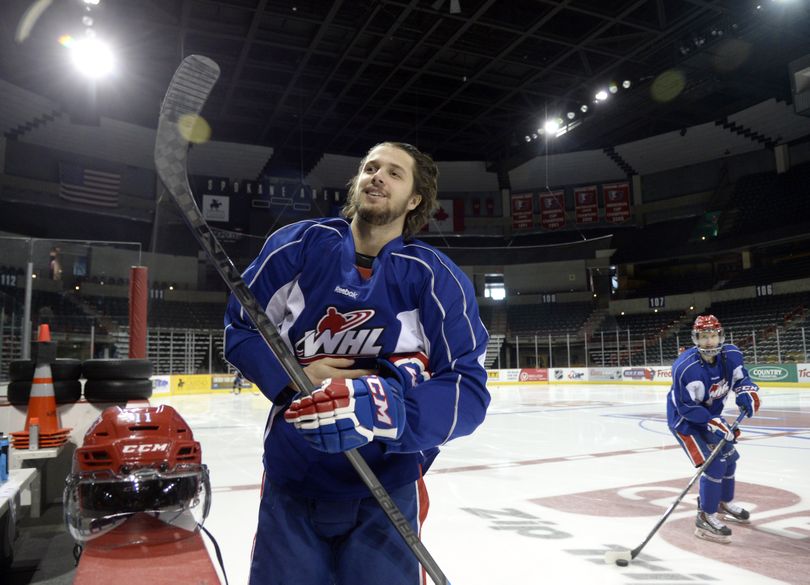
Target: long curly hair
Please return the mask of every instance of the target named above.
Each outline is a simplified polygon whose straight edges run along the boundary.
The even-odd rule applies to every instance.
[[[346,203],[341,210],[342,215],[350,220],[357,214],[359,207],[357,188],[358,179],[362,172],[370,153],[379,146],[389,146],[398,148],[411,156],[414,162],[414,180],[413,193],[420,195],[421,200],[417,207],[408,212],[403,230],[403,238],[407,240],[412,238],[422,230],[438,207],[437,196],[438,167],[430,155],[422,152],[411,144],[399,142],[382,142],[369,149],[359,165],[358,172],[347,184],[349,189]]]

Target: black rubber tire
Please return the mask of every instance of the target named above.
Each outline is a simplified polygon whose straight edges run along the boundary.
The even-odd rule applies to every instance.
[[[111,402],[118,403],[130,400],[149,399],[152,394],[152,384],[151,380],[89,380],[85,383],[84,394],[86,400],[90,402]]]
[[[82,369],[84,376],[87,380],[141,380],[148,379],[152,374],[152,365],[150,361],[146,359],[91,359],[83,362]]]
[[[58,404],[68,404],[77,402],[81,398],[82,390],[81,382],[78,380],[53,380],[55,402]],[[30,395],[32,382],[30,381],[16,381],[8,383],[7,398],[10,404],[24,406],[28,404]]]
[[[57,358],[51,365],[52,376],[54,380],[78,380],[81,376],[82,365],[80,360],[69,358]],[[11,382],[20,381],[25,381],[29,382],[32,380],[35,368],[35,364],[33,360],[15,360],[9,363],[9,378]]]

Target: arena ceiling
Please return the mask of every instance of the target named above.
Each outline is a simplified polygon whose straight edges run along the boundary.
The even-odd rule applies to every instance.
[[[103,0],[89,10],[98,35],[110,40],[118,53],[118,73],[92,90],[65,65],[65,51],[55,40],[65,33],[81,35],[86,8],[82,0],[3,0],[0,4],[0,78],[58,100],[77,120],[100,115],[155,127],[159,102],[181,57],[198,52],[219,62],[223,75],[205,111],[215,139],[272,146],[275,151],[265,170],[278,175],[306,173],[325,153],[359,155],[377,141],[394,139],[415,143],[441,160],[487,160],[508,169],[549,148],[554,152],[605,147],[717,119],[771,97],[791,99],[786,63],[810,52],[810,12],[807,0],[196,0]],[[564,116],[569,111],[576,113],[571,131],[551,141],[527,140],[548,117]],[[15,42],[28,7],[47,6],[24,40]],[[604,103],[593,104],[595,92],[615,82],[621,88]],[[631,82],[630,89],[621,89],[624,79]]]

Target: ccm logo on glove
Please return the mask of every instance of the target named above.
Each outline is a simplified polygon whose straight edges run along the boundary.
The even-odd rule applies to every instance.
[[[392,425],[392,418],[387,414],[389,406],[384,388],[380,378],[373,376],[366,378],[366,382],[372,395],[373,401],[376,407],[377,419],[378,421],[387,425]]]

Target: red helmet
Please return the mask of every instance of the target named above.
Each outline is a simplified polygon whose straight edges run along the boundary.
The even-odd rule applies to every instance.
[[[705,315],[697,317],[694,323],[692,331],[692,338],[693,342],[703,356],[710,357],[717,355],[725,341],[724,330],[719,320],[713,315]],[[713,347],[702,347],[699,342],[699,334],[702,332],[716,332],[718,336],[718,344]]]
[[[65,517],[70,532],[77,541],[84,542],[104,536],[97,544],[113,547],[173,541],[189,536],[197,530],[207,516],[210,506],[210,487],[207,467],[201,463],[201,448],[184,419],[170,406],[128,408],[110,407],[103,412],[86,433],[83,445],[74,452],[72,473],[68,478],[64,495]]]

